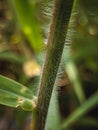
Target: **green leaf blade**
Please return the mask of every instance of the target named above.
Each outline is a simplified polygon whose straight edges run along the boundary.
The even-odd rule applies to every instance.
[[[42,46],[43,48],[45,47],[43,43],[42,35],[41,34],[41,30],[39,22],[35,13],[36,11],[36,7],[35,9],[36,4],[34,3],[31,8],[30,4],[28,0],[23,1],[25,0],[11,0],[12,3],[17,15],[18,20],[20,24],[21,28],[23,32],[26,36],[28,39],[30,43],[32,48],[33,48],[35,52],[39,52]]]
[[[82,117],[93,108],[97,105],[98,105],[98,91],[96,91],[90,98],[83,103],[80,107],[75,110],[77,111],[75,111],[66,119],[65,120],[62,124],[60,128],[60,130],[63,129],[68,129],[71,125],[77,121]]]
[[[29,89],[23,85],[19,83],[17,83],[17,82],[6,77],[0,75],[0,104],[9,106],[14,107],[22,106],[22,105],[24,102],[25,101],[32,105],[33,108],[33,104],[32,101],[34,96],[33,95],[30,89]]]

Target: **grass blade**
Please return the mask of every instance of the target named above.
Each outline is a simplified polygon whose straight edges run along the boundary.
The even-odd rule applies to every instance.
[[[32,8],[28,0],[11,0],[11,2],[13,6],[15,9],[17,16],[23,32],[25,34],[29,41],[31,45],[31,46],[35,52],[39,52],[42,48],[44,45],[42,39],[40,25],[37,18],[36,13],[36,4],[35,4],[36,2],[33,3]]]
[[[26,87],[24,85],[20,84],[15,81],[8,78],[0,75],[0,104],[9,106],[13,107],[17,107],[20,106],[24,109],[29,110],[30,108],[30,111],[32,107],[33,109],[33,105],[32,101],[33,99],[33,95],[31,91],[32,90],[30,90]]]
[[[93,97],[92,95],[87,101],[84,101],[86,102],[82,105],[74,112],[64,121],[60,128],[61,129],[66,129],[72,125],[74,123],[80,118],[84,115],[90,110],[97,105],[95,104],[98,104],[98,90],[94,95],[93,93]]]

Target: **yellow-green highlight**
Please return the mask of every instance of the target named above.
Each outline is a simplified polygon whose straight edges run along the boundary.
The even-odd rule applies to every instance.
[[[36,3],[31,6],[28,0],[11,0],[12,4],[15,9],[19,22],[21,26],[21,28],[24,34],[25,34],[29,41],[31,45],[31,46],[35,52],[37,52],[41,51],[41,48],[44,47],[43,41],[41,33],[40,25],[36,15]]]

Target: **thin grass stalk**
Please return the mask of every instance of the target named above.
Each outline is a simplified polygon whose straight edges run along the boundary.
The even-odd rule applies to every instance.
[[[60,130],[66,129],[64,130],[66,130],[70,127],[73,125],[71,124],[73,124],[86,114],[88,112],[98,104],[98,91],[95,93],[86,101],[75,111],[64,121],[60,128]]]

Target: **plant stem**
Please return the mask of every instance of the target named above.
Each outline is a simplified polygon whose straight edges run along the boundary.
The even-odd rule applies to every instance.
[[[46,54],[45,61],[44,65],[41,79],[38,93],[38,97],[36,111],[35,127],[34,124],[32,130],[44,130],[45,126],[46,118],[50,101],[51,96],[52,92],[56,77],[58,70],[59,65],[61,58],[64,46],[67,30],[70,17],[73,3],[74,0],[55,0],[54,5],[54,7],[52,21],[50,29],[49,38],[48,36],[47,50]]]

